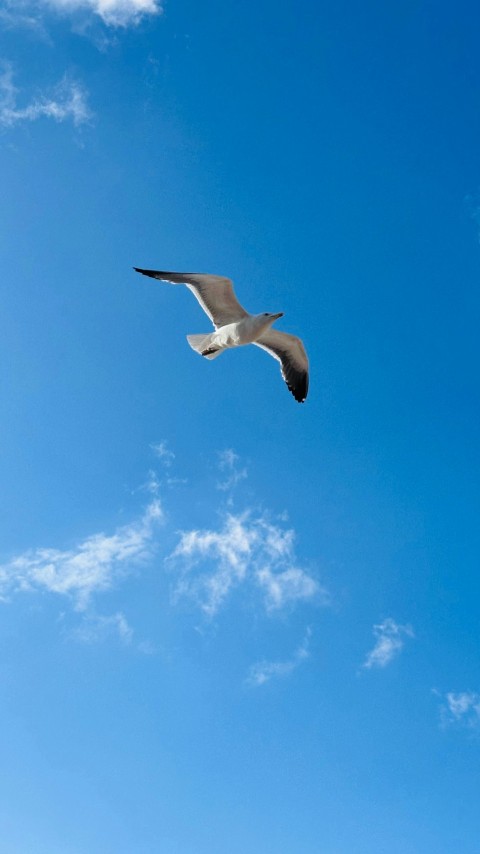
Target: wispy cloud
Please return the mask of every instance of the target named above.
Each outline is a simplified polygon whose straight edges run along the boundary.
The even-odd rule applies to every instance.
[[[155,655],[157,651],[153,643],[148,640],[135,641],[135,632],[123,611],[118,611],[110,615],[100,614],[90,610],[82,612],[80,623],[67,633],[68,637],[79,642],[91,645],[115,639],[123,646],[132,648],[136,652],[148,656]]]
[[[86,91],[78,82],[71,81],[65,78],[48,94],[39,95],[24,106],[19,106],[18,101],[19,91],[13,81],[13,69],[9,63],[3,63],[0,72],[0,126],[11,127],[22,122],[31,122],[43,117],[52,119],[57,122],[72,121],[75,126],[79,126],[89,121],[92,115],[88,107]]]
[[[454,692],[448,692],[444,695],[439,694],[439,691],[433,692],[444,699],[440,710],[442,726],[455,725],[459,725],[471,729],[476,729],[480,728],[480,694],[472,691]]]
[[[247,684],[256,687],[262,686],[273,678],[289,676],[303,662],[310,656],[310,644],[311,630],[307,629],[303,642],[295,651],[291,658],[283,661],[270,661],[264,660],[253,665],[250,669],[247,679]]]
[[[17,556],[0,566],[0,595],[4,600],[23,591],[45,591],[70,598],[77,610],[86,610],[93,594],[108,590],[127,573],[130,567],[151,557],[154,549],[154,532],[163,515],[160,503],[157,498],[149,504],[141,518],[128,525],[120,527],[111,535],[100,533],[90,536],[72,549],[63,550],[51,548],[42,548],[31,550]]]
[[[295,552],[295,533],[285,520],[251,508],[243,512],[218,514],[213,506],[211,510],[218,522],[217,526],[201,529],[187,529],[177,535],[176,547],[164,561],[171,571],[170,586],[173,601],[186,596],[211,619],[235,593],[243,594],[242,599],[270,615],[303,603],[327,604],[328,594],[313,574],[300,565]],[[159,498],[163,484],[156,472],[152,469],[141,489],[149,493],[146,509],[138,517],[108,533],[95,533],[76,542],[73,546],[56,548],[35,548],[16,554],[0,564],[0,600],[7,602],[20,595],[49,595],[68,603],[75,613],[76,626],[67,633],[79,640],[90,643],[110,637],[118,637],[121,642],[147,654],[156,651],[150,643],[132,640],[133,632],[123,608],[117,604],[111,614],[98,614],[97,607],[100,594],[118,589],[122,581],[131,575],[134,567],[151,561],[160,551],[160,522],[164,532],[167,521]],[[288,661],[261,662],[252,669],[252,679],[258,684],[274,676],[288,673],[308,654],[308,633],[305,642]],[[164,461],[167,475],[174,455],[163,441],[154,447],[159,460]],[[211,490],[213,483],[211,477],[206,488]]]
[[[176,589],[177,596],[190,596],[209,617],[216,614],[234,588],[249,582],[262,591],[265,606],[270,612],[302,600],[320,599],[325,602],[326,592],[312,576],[297,566],[294,550],[294,530],[281,528],[267,519],[265,515],[254,516],[251,510],[240,514],[227,514],[218,530],[192,530],[181,532],[178,544],[169,559],[178,567],[181,577]]]
[[[218,453],[219,463],[219,468],[224,476],[224,480],[217,482],[217,489],[224,491],[230,491],[242,480],[247,478],[247,471],[245,467],[239,467],[240,457],[231,449],[226,449]]]
[[[14,8],[10,2],[7,2],[6,6],[0,8],[0,26],[6,30],[21,29],[28,31],[45,41],[50,42],[50,39],[41,19],[33,14],[29,14],[27,10],[22,11],[22,7],[17,4]]]
[[[257,571],[256,577],[258,583],[265,593],[265,603],[268,611],[280,609],[291,602],[310,599],[321,592],[323,604],[327,604],[329,597],[325,589],[320,590],[318,582],[303,570],[293,566],[281,571],[269,566],[265,566]]]
[[[139,488],[148,492],[153,495],[158,495],[160,491],[161,485],[160,480],[156,471],[150,468],[146,482]]]
[[[101,641],[112,635],[116,635],[124,645],[130,645],[134,634],[131,626],[130,626],[124,613],[120,611],[110,615],[103,615],[91,614],[85,615],[80,625],[73,630],[72,636],[78,640],[89,644]]]
[[[163,440],[159,442],[150,444],[150,448],[162,467],[165,471],[165,475],[160,479],[157,472],[152,469],[149,472],[149,478],[147,482],[143,487],[153,494],[158,494],[160,487],[164,485],[171,487],[184,485],[188,482],[187,478],[177,476],[172,473],[176,457],[175,453],[171,450],[166,440]]]
[[[413,628],[409,625],[401,625],[397,623],[391,618],[387,618],[380,624],[374,625],[373,629],[373,633],[376,638],[376,642],[373,648],[368,654],[363,664],[363,668],[370,669],[375,667],[382,668],[389,664],[400,653],[403,648],[406,638],[414,638]]]
[[[98,16],[106,25],[114,27],[124,27],[138,24],[143,17],[162,14],[162,5],[160,0],[6,0],[5,4],[7,8],[21,10],[23,14],[37,15],[49,9],[66,14],[81,12],[88,12]]]
[[[155,455],[161,462],[165,467],[170,467],[173,463],[175,459],[175,453],[171,451],[166,440],[161,441],[156,443],[153,443],[149,446]]]

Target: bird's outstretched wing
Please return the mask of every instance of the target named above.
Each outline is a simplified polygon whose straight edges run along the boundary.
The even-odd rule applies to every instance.
[[[185,284],[192,292],[216,328],[238,321],[249,315],[239,303],[235,295],[232,282],[229,278],[209,274],[170,272],[141,269],[134,267],[136,271],[148,276],[175,284]]]
[[[282,376],[291,392],[298,402],[304,402],[307,396],[309,381],[309,366],[307,354],[300,338],[289,334],[270,329],[253,343],[262,348],[280,362]]]

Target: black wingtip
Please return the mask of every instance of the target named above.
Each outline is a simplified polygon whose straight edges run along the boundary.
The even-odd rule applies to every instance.
[[[305,403],[308,394],[309,382],[308,373],[295,382],[292,382],[290,378],[284,377],[288,389],[298,403]]]
[[[133,267],[134,270],[139,273],[150,277],[157,278],[158,278],[157,271],[144,269],[142,268]]]

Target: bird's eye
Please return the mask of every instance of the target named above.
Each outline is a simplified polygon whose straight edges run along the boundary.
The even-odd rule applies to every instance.
[[[265,311],[264,316],[268,316],[268,313],[266,312]]]

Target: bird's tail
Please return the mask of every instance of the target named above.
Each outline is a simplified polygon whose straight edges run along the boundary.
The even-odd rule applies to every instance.
[[[211,341],[213,336],[212,333],[202,334],[192,334],[186,336],[189,344],[195,351],[211,360],[217,357],[222,351],[222,349],[213,349]],[[207,352],[211,349],[211,352]]]

